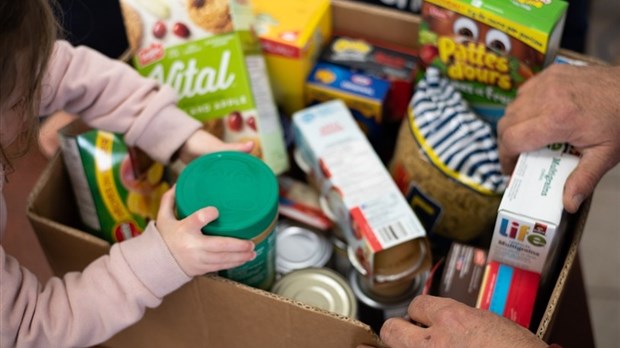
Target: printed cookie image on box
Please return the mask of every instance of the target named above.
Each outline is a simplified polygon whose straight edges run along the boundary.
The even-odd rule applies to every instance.
[[[227,142],[238,142],[252,140],[255,144],[252,154],[264,160],[277,175],[289,168],[278,111],[275,104],[259,42],[252,28],[254,15],[249,0],[121,0],[128,39],[133,49],[133,65],[141,75],[154,79],[175,89],[179,97],[179,107],[204,124],[204,129]]]
[[[559,47],[567,5],[563,0],[475,0],[426,0],[422,7],[419,35],[420,59],[423,67],[433,66],[439,68],[444,75],[452,80],[476,113],[491,124],[494,128],[497,121],[503,114],[505,105],[514,99],[518,87],[535,74],[551,63]]]

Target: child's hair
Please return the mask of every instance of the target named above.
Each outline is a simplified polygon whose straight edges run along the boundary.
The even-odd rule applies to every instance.
[[[11,154],[0,142],[0,163],[6,167],[11,168],[10,160],[23,154],[27,151],[29,146],[36,137],[38,129],[38,115],[42,81],[54,44],[59,27],[54,16],[50,0],[10,0],[0,2],[0,105],[3,109],[13,107],[17,108],[24,129],[19,135],[17,147],[11,147]],[[19,97],[17,105],[1,105],[17,93]],[[1,120],[6,124],[7,120]]]

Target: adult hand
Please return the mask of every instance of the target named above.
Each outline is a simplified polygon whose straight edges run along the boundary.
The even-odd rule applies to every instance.
[[[542,348],[548,346],[528,330],[509,320],[494,313],[473,308],[452,299],[424,295],[420,295],[413,299],[408,308],[408,314],[412,320],[423,326],[419,326],[401,318],[390,318],[383,325],[380,332],[381,340],[391,348],[436,347],[446,347],[505,348],[509,347],[532,348]],[[362,345],[357,348],[368,347]]]
[[[210,133],[201,129],[193,133],[190,137],[179,150],[179,159],[185,163],[188,163],[195,158],[201,155],[213,152],[222,151],[238,151],[250,153],[255,145],[252,141],[240,143],[226,143]]]
[[[199,210],[182,220],[177,220],[174,213],[175,192],[174,187],[163,195],[157,219],[156,226],[169,249],[185,273],[189,276],[195,276],[220,270],[232,268],[240,265],[255,258],[254,245],[251,241],[227,237],[207,236],[202,234],[201,229],[206,225],[218,217],[218,210],[213,207],[207,207]]]
[[[551,66],[536,76],[528,80],[518,91],[517,97],[506,109],[505,115],[498,123],[499,150],[500,162],[505,173],[512,173],[519,153],[535,150],[553,143],[569,143],[582,153],[579,164],[567,180],[564,188],[563,201],[565,209],[570,212],[576,212],[583,200],[591,194],[603,175],[620,161],[620,67],[598,66],[580,67],[560,64]]]

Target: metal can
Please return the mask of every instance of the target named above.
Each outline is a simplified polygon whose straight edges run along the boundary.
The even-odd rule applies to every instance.
[[[381,327],[386,320],[393,317],[406,317],[409,304],[414,297],[421,293],[428,272],[418,274],[409,285],[405,292],[398,296],[392,297],[380,296],[370,290],[364,276],[353,268],[349,274],[349,283],[358,301],[358,306],[359,310],[358,319],[367,324],[376,332],[380,332]]]
[[[317,231],[291,223],[286,222],[278,225],[276,237],[276,271],[282,275],[286,274],[294,270],[313,267],[321,268],[327,265],[331,258],[333,250],[332,244],[326,236]]]
[[[334,313],[353,318],[357,317],[358,306],[356,296],[344,277],[333,270],[326,268],[305,268],[307,269],[296,270],[289,273],[278,280],[271,291],[281,296],[323,309]]]
[[[331,263],[333,268],[341,274],[346,277],[349,273],[352,268],[352,266],[348,256],[348,246],[346,240],[340,239],[337,234],[332,234],[330,237],[333,247],[332,261]]]
[[[205,235],[225,236],[251,240],[255,243],[256,258],[236,268],[220,271],[220,275],[247,285],[267,290],[272,286],[275,279],[275,230],[278,213],[278,187],[276,176],[266,164],[254,156],[239,152],[217,152],[200,157],[191,162],[181,173],[176,185],[176,206],[178,218],[184,218],[204,207],[211,206],[218,208],[219,217],[201,229]]]
[[[353,248],[349,247],[348,252],[349,259],[355,270],[361,275],[361,279],[367,292],[371,293],[378,297],[391,298],[397,298],[407,293],[420,274],[426,272],[430,266],[430,254],[428,247],[424,238],[418,238],[398,245],[375,254],[373,274],[369,273],[366,267],[360,263],[360,257]]]

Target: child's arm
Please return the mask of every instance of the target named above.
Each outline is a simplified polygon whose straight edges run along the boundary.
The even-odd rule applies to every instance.
[[[164,296],[178,288],[197,275],[238,266],[255,257],[252,241],[222,237],[201,235],[200,228],[217,218],[218,212],[212,207],[207,207],[180,221],[174,217],[174,189],[164,195],[157,220],[158,232],[154,222],[149,223],[144,233],[136,237],[113,245],[109,254],[101,257],[93,262],[82,272],[67,273],[62,279],[55,277],[42,287],[36,276],[21,266],[0,247],[0,278],[2,282],[0,301],[0,347],[66,347],[89,346],[102,342],[140,319],[146,309],[158,306]]]
[[[67,42],[57,41],[42,88],[40,115],[46,115],[59,110],[79,114],[91,127],[124,134],[127,145],[135,145],[146,151],[154,159],[166,163],[175,151],[179,149],[192,134],[201,128],[201,124],[176,107],[177,98],[175,92],[169,87],[159,85],[156,81],[143,78],[132,68],[124,63],[110,59],[87,47],[73,47]]]
[[[94,261],[82,273],[74,272],[66,274],[62,279],[54,277],[43,288],[34,275],[21,266],[0,247],[0,276],[2,280],[1,313],[2,330],[0,343],[2,347],[26,346],[33,347],[67,347],[90,346],[103,341],[141,318],[146,308],[159,305],[163,296],[179,287],[190,279],[178,265],[157,230],[150,224],[143,234],[125,242],[114,244],[109,254]]]

